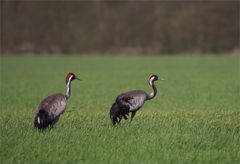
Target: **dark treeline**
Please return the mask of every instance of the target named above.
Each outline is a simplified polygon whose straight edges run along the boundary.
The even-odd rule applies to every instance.
[[[240,3],[238,0],[234,1],[193,1],[135,1],[131,0],[119,1],[105,1],[101,0],[85,1],[1,1],[1,52],[8,53],[21,52],[46,53],[135,53],[139,54],[148,53],[161,53],[208,52],[218,53],[229,52],[239,48],[239,14]]]

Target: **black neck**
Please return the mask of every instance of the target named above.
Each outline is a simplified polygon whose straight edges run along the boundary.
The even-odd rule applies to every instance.
[[[147,100],[153,99],[156,95],[157,93],[157,89],[153,80],[151,83],[149,83],[153,90],[150,94],[150,96],[149,94]]]

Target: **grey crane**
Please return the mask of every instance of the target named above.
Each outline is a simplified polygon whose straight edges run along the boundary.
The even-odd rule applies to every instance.
[[[157,94],[157,90],[155,85],[155,81],[160,80],[165,80],[162,78],[158,78],[158,76],[156,75],[151,75],[148,81],[149,85],[152,87],[153,91],[149,94],[148,95],[145,91],[139,90],[135,90],[123,93],[117,96],[117,97],[110,110],[110,118],[114,126],[116,123],[120,123],[120,122],[122,118],[127,119],[127,117],[131,111],[131,121],[132,121],[137,111],[144,105],[145,101],[153,99],[156,95]]]
[[[67,103],[68,100],[71,94],[71,82],[75,79],[80,80],[80,79],[76,77],[74,73],[68,73],[66,77],[66,87],[67,89],[66,94],[61,93],[57,93],[49,96],[42,100],[38,106],[34,120],[34,127],[39,129],[41,130],[45,129],[49,127],[53,127],[54,124],[58,121],[60,116],[62,115],[65,110]]]

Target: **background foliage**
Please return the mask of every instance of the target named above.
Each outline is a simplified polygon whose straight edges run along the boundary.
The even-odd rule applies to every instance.
[[[130,0],[122,1],[107,1],[103,0],[81,1],[10,1],[2,0],[1,5],[1,50],[4,52],[37,52],[60,53],[110,53],[117,52],[142,54],[140,53],[171,53],[194,52],[213,52],[215,53],[232,51],[239,48],[239,18],[240,2],[232,0],[215,1],[209,0],[200,1],[196,0],[172,1],[134,1]]]

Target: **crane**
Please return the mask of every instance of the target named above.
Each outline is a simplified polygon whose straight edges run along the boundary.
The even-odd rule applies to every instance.
[[[162,78],[158,78],[158,76],[156,75],[151,75],[148,81],[149,84],[152,88],[153,89],[151,93],[149,94],[142,90],[135,90],[126,92],[119,95],[117,97],[110,110],[110,118],[114,126],[116,123],[120,123],[120,122],[122,118],[127,119],[127,117],[131,111],[131,121],[132,121],[137,111],[144,105],[145,101],[153,99],[156,95],[157,93],[157,89],[155,85],[155,81],[160,80],[165,80]]]
[[[34,120],[34,127],[39,129],[42,130],[47,128],[48,127],[53,127],[53,126],[59,119],[62,113],[63,114],[64,113],[67,103],[68,99],[70,98],[71,92],[71,82],[76,79],[79,80],[81,80],[73,73],[68,73],[66,77],[66,90],[67,88],[66,94],[61,93],[57,93],[49,96],[42,100],[38,106],[36,112],[36,114]]]

